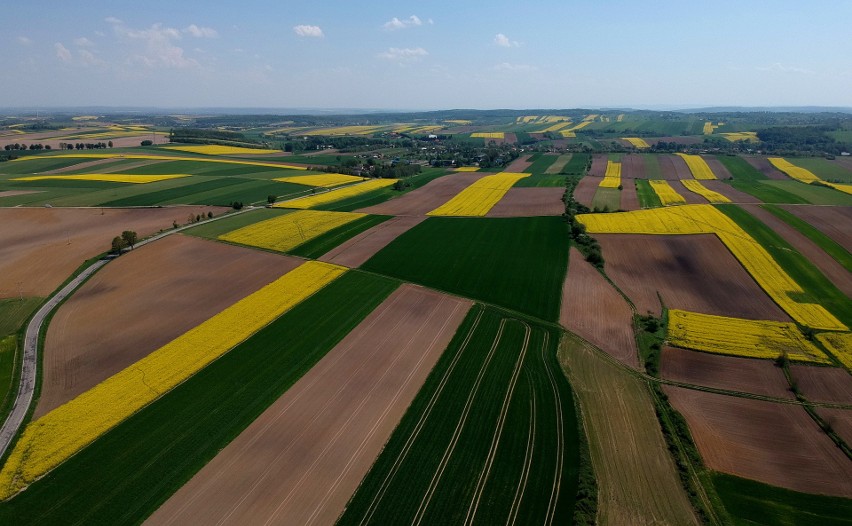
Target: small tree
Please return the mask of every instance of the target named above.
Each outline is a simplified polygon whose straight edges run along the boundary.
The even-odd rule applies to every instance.
[[[120,254],[123,249],[128,245],[123,238],[119,236],[113,237],[111,251],[116,254]]]
[[[275,201],[277,197],[278,196],[272,195],[271,194],[267,196],[267,201],[269,205],[274,204]]]
[[[214,218],[213,217],[213,212],[211,211],[210,210],[207,214],[207,218],[210,219]]]
[[[127,230],[122,232],[121,239],[127,244],[125,245],[129,246],[132,250],[137,241],[137,232]]]
[[[144,140],[140,142],[141,146],[149,146],[153,145],[153,142],[150,140]]]

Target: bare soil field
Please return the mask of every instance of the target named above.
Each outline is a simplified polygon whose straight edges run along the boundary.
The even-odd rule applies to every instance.
[[[678,193],[683,196],[687,203],[688,204],[707,204],[708,200],[702,196],[698,194],[693,192],[685,187],[680,181],[671,181],[670,184],[675,190]]]
[[[700,183],[710,190],[715,191],[729,198],[733,203],[762,203],[759,199],[751,195],[736,189],[729,185],[721,181],[705,180]]]
[[[673,155],[658,155],[658,159],[663,179],[668,180],[693,179],[692,174],[685,162],[680,157]]]
[[[647,178],[644,159],[641,155],[633,154],[627,154],[622,157],[622,179],[629,178]],[[625,188],[628,186],[625,183]]]
[[[210,211],[219,216],[227,208],[195,206],[136,209],[74,209],[52,208],[0,208],[0,299],[18,295],[19,287],[26,296],[47,296],[87,259],[110,249],[111,240],[125,230],[134,230],[141,238],[163,229],[171,228],[173,220],[184,224],[188,215],[206,214]]]
[[[592,162],[590,170],[588,171],[588,175],[595,177],[604,177],[608,161],[608,156],[605,154],[594,154],[592,158]]]
[[[161,132],[153,136],[149,133],[130,137],[100,137],[95,139],[89,138],[72,139],[64,138],[76,133],[72,131],[64,131],[48,134],[43,133],[37,134],[18,135],[4,138],[0,138],[0,149],[8,144],[23,143],[27,144],[36,143],[44,145],[50,145],[53,150],[60,150],[60,143],[95,143],[102,142],[106,143],[112,140],[114,148],[127,147],[139,147],[142,140],[152,140],[154,144],[165,144],[169,142],[168,135]]]
[[[559,349],[559,360],[570,381],[581,408],[583,425],[588,436],[590,453],[598,487],[598,509],[597,524],[608,526],[664,524],[691,525],[698,524],[664,440],[646,384],[602,357],[583,342],[578,342],[566,334]]]
[[[410,285],[403,285],[386,300],[301,379],[152,515],[146,524],[333,524],[372,464],[471,306],[469,302]]]
[[[601,177],[595,177],[588,175],[583,177],[574,189],[573,196],[576,201],[588,207],[592,207],[592,201],[599,185],[602,179]]]
[[[811,401],[847,404],[852,405],[852,376],[845,370],[841,368],[818,367],[795,364],[790,366],[791,374],[803,396]]]
[[[280,255],[243,248],[189,236],[172,235],[125,254],[97,273],[59,308],[49,326],[45,342],[43,386],[35,417],[44,414],[139,360],[160,347],[301,264],[301,260]]]
[[[715,394],[668,386],[664,386],[670,402],[687,420],[694,440],[707,466],[715,470],[802,492],[852,497],[852,463],[820,429],[803,408],[795,405],[774,403]]]
[[[438,178],[417,189],[396,198],[377,205],[359,209],[357,212],[384,215],[424,215],[445,203],[473,183],[490,174],[479,172],[460,172]]]
[[[561,201],[566,189],[559,187],[525,187],[523,188],[510,188],[500,201],[485,215],[489,217],[521,217],[544,216],[561,216],[565,211],[565,204]]]
[[[375,254],[402,234],[425,220],[426,216],[402,216],[387,220],[357,235],[320,257],[319,260],[353,268],[357,268]]]
[[[37,190],[7,190],[5,191],[0,191],[0,198],[31,194],[36,193],[41,193]]]
[[[832,427],[837,434],[848,444],[852,444],[852,410],[835,408],[817,408],[816,411],[821,418]]]
[[[852,275],[839,263],[806,236],[768,211],[757,205],[742,205],[743,208],[767,225],[810,261],[833,283],[846,295],[852,297]],[[852,224],[847,222],[844,227],[848,230]]]
[[[633,328],[631,307],[610,283],[589,263],[584,260],[582,255],[577,249],[572,247],[569,254],[569,268],[563,285],[560,315],[560,324],[587,340],[623,363],[636,369],[639,367],[638,354]]]
[[[705,161],[708,165],[713,173],[718,179],[723,180],[732,178],[732,174],[730,172],[718,159],[708,156],[702,156]],[[702,181],[703,184],[706,181]]]
[[[788,176],[776,168],[768,161],[766,157],[752,157],[744,156],[743,158],[750,164],[764,175],[770,179],[779,180],[791,180]]]
[[[60,168],[43,172],[46,174],[59,174],[81,169],[95,167],[104,164],[110,164],[114,163],[118,160],[114,158],[106,158],[102,159],[97,159],[81,162]],[[96,170],[101,174],[100,170]]]
[[[640,209],[640,205],[634,181],[630,179],[623,180],[621,195],[621,200],[620,209],[630,211]]]
[[[528,167],[532,164],[529,160],[530,154],[525,156],[521,156],[513,161],[502,170],[504,172],[520,173],[527,172]]]
[[[696,385],[783,398],[793,399],[794,395],[789,389],[783,371],[771,361],[717,355],[665,346],[662,351],[661,362],[661,376],[666,379]]]
[[[848,170],[852,171],[852,159],[848,156],[840,156],[842,157],[837,157],[834,161],[836,164]]]
[[[605,234],[596,236],[602,247],[608,276],[631,298],[640,314],[652,312],[659,316],[661,309],[658,292],[667,307],[710,314],[756,319],[791,321],[788,317],[757,284],[715,235],[651,235]]]
[[[842,246],[848,251],[852,253],[852,229],[847,228],[852,220],[852,208],[848,207],[832,206],[798,205],[782,205],[782,207],[813,226]]]

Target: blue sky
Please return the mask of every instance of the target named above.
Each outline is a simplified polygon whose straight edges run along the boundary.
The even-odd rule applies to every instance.
[[[210,1],[50,2],[40,7],[24,1],[4,6],[0,26],[0,48],[5,58],[0,83],[1,107],[83,106],[384,108],[389,109],[635,107],[723,105],[852,105],[852,2],[737,1],[679,2],[586,0],[522,2],[516,0],[411,2],[243,1],[226,8]]]

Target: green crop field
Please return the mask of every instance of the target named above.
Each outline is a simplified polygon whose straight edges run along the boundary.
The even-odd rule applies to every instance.
[[[786,159],[795,165],[809,170],[821,179],[832,182],[852,183],[852,171],[832,161],[822,158],[798,158],[793,157]]]
[[[560,304],[561,288],[567,266],[569,233],[567,223],[558,217],[508,218],[456,218],[432,217],[402,235],[364,264],[362,268],[469,297],[493,303],[550,321],[557,320]]]
[[[21,525],[36,524],[115,524],[137,523],[149,515],[275,401],[397,287],[397,282],[351,270],[325,287],[176,388],[117,426],[20,494],[0,505],[0,523]]]
[[[239,184],[211,190],[193,195],[191,200],[186,204],[205,204],[225,206],[230,206],[235,200],[247,204],[266,204],[268,196],[272,195],[279,199],[286,197],[302,195],[309,191],[311,187],[290,183],[260,180],[242,179]],[[176,199],[171,199],[164,204],[183,204],[184,200]]]
[[[535,524],[566,523],[571,520],[577,482],[578,442],[571,390],[555,359],[560,331],[506,316],[496,309],[477,306],[471,311],[340,519],[340,524],[463,524],[466,519],[484,524]]]
[[[736,156],[715,156],[732,174],[732,179],[727,181],[732,187],[755,197],[765,203],[794,204],[807,204],[807,200],[782,188],[768,185],[770,180],[745,160]]]
[[[295,212],[295,210],[276,208],[262,208],[238,214],[188,229],[181,233],[199,237],[216,240],[221,235],[246,226],[282,215]]]
[[[149,206],[162,204],[170,200],[185,198],[189,196],[193,196],[198,193],[238,184],[242,181],[235,178],[216,178],[214,179],[195,179],[195,183],[174,188],[153,191],[146,193],[104,202],[98,206],[111,206],[115,207],[128,206]],[[183,201],[188,202],[189,198]]]
[[[652,208],[661,207],[662,203],[659,197],[653,189],[652,189],[648,180],[642,179],[634,179],[637,191],[637,196],[639,200],[641,208]]]
[[[787,223],[791,226],[810,239],[851,273],[852,271],[852,256],[848,251],[835,241],[808,223],[786,210],[774,205],[763,205],[764,208]]]
[[[819,205],[833,205],[852,206],[852,195],[846,194],[838,190],[824,186],[803,183],[793,180],[782,181],[778,180],[767,180],[762,182],[762,186],[768,186],[798,196],[807,203]]]
[[[291,254],[308,258],[317,258],[355,236],[391,218],[391,216],[368,215],[366,216],[341,226],[323,234],[300,245],[288,252]]]
[[[529,167],[524,171],[535,174],[544,174],[550,166],[557,160],[559,156],[550,154],[534,154],[530,159],[531,163]]]
[[[614,211],[620,210],[621,192],[618,188],[598,187],[592,201],[592,209]]]
[[[662,179],[662,174],[659,162],[659,157],[655,154],[640,154],[643,160],[645,170],[645,174],[648,179]]]
[[[852,302],[809,261],[766,225],[737,205],[714,205],[733,220],[767,250],[773,258],[804,290],[804,294],[795,299],[800,302],[820,304],[847,326],[852,326]]]
[[[588,169],[591,157],[588,153],[575,153],[561,171],[562,174],[581,175],[585,175]]]

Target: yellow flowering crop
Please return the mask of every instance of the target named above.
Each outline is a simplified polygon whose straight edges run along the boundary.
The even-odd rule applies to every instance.
[[[697,155],[692,155],[677,153],[686,163],[695,179],[700,180],[713,180],[717,179],[707,163],[703,158]]]
[[[10,179],[16,181],[60,180],[72,181],[77,180],[141,184],[179,178],[188,177],[188,174],[139,175],[117,174],[78,174],[74,175],[43,175],[22,177]]]
[[[282,208],[308,209],[334,202],[366,193],[382,188],[394,185],[398,179],[373,179],[366,182],[347,186],[326,192],[277,203],[272,206]]]
[[[344,174],[334,173],[327,173],[323,174],[285,177],[272,179],[275,181],[284,182],[321,187],[332,187],[355,182],[363,181],[363,178]]]
[[[318,262],[307,262],[192,329],[125,369],[29,424],[0,472],[0,499],[8,498],[59,465],[71,456],[138,411],[177,386],[284,313],[346,272],[344,267]]]
[[[64,154],[45,156],[27,156],[16,159],[11,162],[24,162],[28,160],[54,158],[108,159],[135,159],[146,160],[179,161],[209,162],[227,164],[258,166],[283,169],[298,170],[307,170],[307,167],[256,161],[229,159],[221,159],[197,157],[187,157],[166,155],[138,154],[98,153],[76,153],[72,154]]]
[[[461,125],[469,125],[473,122],[471,120],[457,119],[450,119],[444,121],[452,124]]]
[[[569,121],[565,121],[563,122],[558,122],[547,127],[541,130],[537,131],[533,133],[541,133],[554,132],[571,125],[572,123]]]
[[[831,363],[828,357],[804,337],[804,336],[794,323],[759,320],[749,320],[690,312],[673,309],[669,311],[668,340],[672,345],[701,351],[747,357],[774,359],[785,353],[789,359],[804,362]]]
[[[366,214],[345,212],[332,212],[307,210],[300,211],[283,215],[246,226],[219,236],[221,240],[284,252],[294,248],[333,229],[366,216]]]
[[[264,154],[281,153],[281,150],[267,149],[258,149],[217,145],[194,145],[192,146],[170,146],[165,149],[210,155],[230,155],[253,154]]]
[[[732,201],[730,199],[720,193],[711,190],[702,185],[700,181],[696,180],[689,180],[685,179],[680,182],[689,190],[704,197],[712,203],[727,203]]]
[[[606,188],[618,188],[621,184],[621,172],[622,164],[618,162],[608,161],[604,178],[598,186]]]
[[[644,139],[635,137],[628,137],[623,139],[627,141],[636,148],[643,149],[650,148],[650,146]]]
[[[804,183],[809,184],[820,180],[821,179],[807,169],[799,167],[782,158],[774,157],[768,158],[768,159],[772,165],[792,178]]]
[[[621,122],[624,120],[625,114],[619,114],[616,119],[616,122]]]
[[[756,132],[726,132],[720,134],[727,140],[731,142],[741,141],[742,140],[750,142],[758,142],[759,140]]]
[[[667,206],[671,205],[684,204],[686,203],[685,198],[678,193],[666,180],[649,180],[650,185],[661,201],[663,205]]]
[[[518,180],[530,176],[530,173],[520,173],[500,172],[500,173],[482,178],[470,185],[444,204],[428,213],[431,216],[484,216],[506,193]]]
[[[591,122],[595,120],[599,115],[597,114],[590,114],[583,118],[583,120],[586,122]]]
[[[703,123],[703,134],[706,135],[711,135],[718,126],[719,125],[713,125],[712,122],[708,121]]]
[[[673,208],[648,209],[626,212],[602,214],[584,214],[576,217],[591,233],[660,234],[715,234],[722,241],[735,257],[774,301],[797,322],[816,329],[848,331],[846,326],[819,304],[800,303],[792,299],[804,293],[803,289],[785,272],[762,246],[732,220],[710,204],[700,205],[689,205]]]
[[[824,182],[821,184],[823,184],[840,191],[848,194],[852,194],[852,184],[844,184]]]
[[[576,137],[576,133],[572,130],[563,130],[559,133],[565,138],[572,138]]]
[[[481,168],[474,166],[461,166],[463,167],[458,167],[454,168],[454,171],[459,172],[475,172],[479,170]]]
[[[473,138],[499,139],[504,139],[504,132],[475,132],[471,134],[472,139]]]
[[[817,335],[817,339],[821,343],[852,373],[852,333],[846,332],[844,333],[821,333]]]

